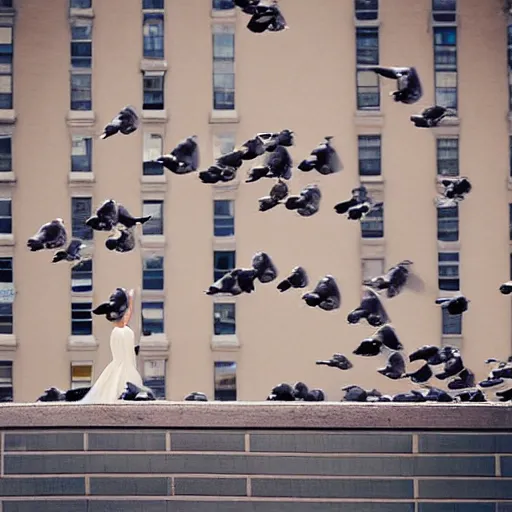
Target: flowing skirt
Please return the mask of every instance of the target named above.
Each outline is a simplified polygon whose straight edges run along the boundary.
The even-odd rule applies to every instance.
[[[113,360],[105,369],[80,403],[113,403],[118,401],[126,386],[126,382],[131,382],[138,386],[142,386],[142,379],[136,367],[136,358],[134,350],[134,332],[127,326],[122,328],[118,327],[114,327],[110,339],[110,343]]]

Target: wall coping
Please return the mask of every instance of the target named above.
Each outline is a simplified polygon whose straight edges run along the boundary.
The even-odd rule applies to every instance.
[[[512,423],[512,406],[501,403],[455,404],[436,403],[426,404],[397,403],[299,402],[157,402],[124,402],[106,405],[66,403],[5,403],[0,405],[0,429],[71,428],[143,428],[224,429],[228,428],[257,429],[328,429],[467,430],[510,430]]]

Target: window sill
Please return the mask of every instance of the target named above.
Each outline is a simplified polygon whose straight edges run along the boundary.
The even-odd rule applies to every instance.
[[[235,18],[236,16],[236,8],[234,7],[231,9],[212,9],[211,12],[211,17],[214,18]]]
[[[153,58],[143,57],[140,64],[140,68],[142,72],[151,71],[157,71],[166,72],[168,69],[168,65],[167,61],[163,58]]]
[[[165,239],[164,235],[141,235],[140,239],[141,245],[145,248],[161,248],[165,247]]]
[[[94,173],[92,172],[75,172],[71,171],[69,174],[69,183],[81,183],[79,184],[88,183],[94,183],[95,181]]]
[[[0,234],[0,246],[14,246],[15,244],[14,235],[12,234]]]
[[[451,242],[438,240],[437,242],[438,248],[438,250],[443,251],[451,252],[454,251],[460,251],[460,240],[454,241]]]
[[[71,335],[68,339],[68,344],[67,348],[71,351],[93,351],[97,349],[99,345],[94,336],[95,335],[79,336]]]
[[[69,110],[68,114],[66,119],[68,126],[75,127],[93,126],[96,120],[94,111],[90,110],[78,111],[73,110]]]
[[[381,22],[378,18],[373,20],[365,20],[357,19],[354,15],[354,25],[357,27],[379,27],[381,26]]]
[[[167,112],[164,108],[164,110],[142,110],[142,120],[147,122],[160,123],[165,124],[168,120]]]
[[[211,349],[215,351],[216,350],[236,350],[240,348],[240,343],[236,335],[213,335],[211,342]]]
[[[14,183],[17,181],[15,175],[13,171],[1,171],[0,174],[0,183]]]
[[[235,236],[228,236],[224,237],[213,237],[213,246],[214,250],[236,250],[236,241]]]
[[[443,334],[441,338],[441,347],[445,346],[450,345],[461,350],[463,342],[463,338],[462,334],[458,335]]]
[[[69,13],[69,17],[72,18],[88,18],[90,19],[94,18],[94,12],[92,8],[83,9],[79,8],[70,8]]]
[[[237,171],[237,176],[234,180],[227,182],[219,182],[211,186],[217,195],[220,195],[226,192],[232,192],[237,191],[241,183],[241,179],[239,173],[241,172],[241,168]],[[246,168],[249,169],[249,167]],[[234,197],[231,198],[234,199]]]
[[[373,176],[367,175],[361,175],[359,176],[361,184],[368,183],[366,184],[371,184],[384,185],[384,179],[382,175],[377,175]]]
[[[0,351],[13,350],[17,349],[17,343],[16,336],[13,334],[4,334],[0,335]]]
[[[240,119],[236,110],[212,110],[210,114],[209,120],[210,124],[223,123],[239,123]]]
[[[166,337],[167,336],[163,333],[159,334],[155,334],[148,336],[141,336],[140,341],[140,349],[139,356],[145,352],[151,352],[162,351],[166,352],[169,350],[170,344]]]
[[[445,118],[442,123],[442,124],[438,126],[431,129],[435,137],[454,136],[458,136],[460,132],[460,118],[455,117],[453,118]]]
[[[151,193],[155,192],[157,193],[165,191],[165,187],[167,183],[167,174],[151,176],[142,176],[140,182],[141,180],[141,191],[144,193]]]
[[[16,121],[16,115],[14,110],[12,109],[0,109],[0,123],[5,124],[14,124]]]
[[[384,116],[380,110],[357,110],[354,117],[355,125],[360,127],[364,127],[381,128],[384,126]]]
[[[361,259],[386,259],[386,250],[385,246],[384,239],[365,239],[361,238]]]

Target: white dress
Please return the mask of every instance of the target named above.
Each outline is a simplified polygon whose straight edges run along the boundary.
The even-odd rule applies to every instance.
[[[110,403],[117,402],[126,387],[126,383],[130,382],[138,386],[142,386],[142,379],[136,367],[136,357],[134,349],[134,334],[130,327],[126,326],[121,328],[116,326],[112,331],[110,341],[110,345],[113,359],[98,378],[93,386],[79,403]]]

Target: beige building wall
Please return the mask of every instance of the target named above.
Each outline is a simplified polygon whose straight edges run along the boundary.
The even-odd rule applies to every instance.
[[[324,389],[329,399],[340,400],[344,385],[355,384],[392,393],[412,388],[409,381],[391,381],[375,372],[385,361],[353,356],[351,351],[375,330],[367,325],[348,325],[345,316],[357,305],[361,295],[362,258],[382,258],[386,268],[407,257],[427,285],[423,294],[406,293],[384,304],[407,351],[425,344],[451,343],[460,346],[466,364],[481,378],[486,377],[485,358],[511,355],[511,301],[497,290],[510,275],[507,203],[512,202],[510,179],[506,18],[500,13],[501,0],[457,0],[458,124],[433,130],[414,129],[408,117],[435,103],[433,32],[430,0],[381,0],[378,20],[380,64],[416,67],[423,81],[424,97],[414,106],[395,104],[389,96],[395,83],[380,80],[380,111],[358,111],[356,100],[356,26],[353,0],[315,0],[315,14],[307,0],[279,0],[290,29],[280,33],[252,34],[245,28],[248,18],[239,11],[212,13],[211,0],[165,0],[165,60],[143,59],[141,0],[93,0],[93,18],[92,111],[70,111],[70,20],[67,0],[15,0],[13,18],[7,8],[2,21],[14,19],[14,110],[0,110],[1,133],[12,131],[12,182],[0,177],[0,197],[12,199],[13,235],[1,239],[0,256],[14,258],[14,335],[0,335],[0,360],[13,362],[14,401],[33,402],[48,386],[71,387],[71,362],[92,362],[94,381],[110,360],[109,338],[111,325],[102,318],[93,318],[93,336],[71,336],[71,302],[88,300],[95,305],[106,299],[116,286],[141,288],[143,254],[164,255],[165,292],[142,292],[144,299],[165,300],[165,334],[140,338],[140,292],[132,324],[141,345],[140,368],[144,372],[144,360],[166,360],[166,399],[179,400],[194,389],[214,398],[214,361],[235,361],[238,400],[263,400],[276,383],[301,381]],[[165,170],[164,178],[142,176],[143,133],[161,133],[166,152],[186,136],[197,134],[201,149],[201,169],[213,163],[219,137],[233,134],[237,145],[261,131],[277,131],[286,128],[296,131],[296,146],[290,149],[296,166],[325,135],[331,135],[344,163],[344,172],[330,176],[295,171],[289,187],[294,194],[309,183],[317,183],[323,192],[320,213],[307,219],[280,207],[265,213],[258,212],[258,198],[267,194],[273,182],[243,183],[251,162],[244,165],[234,182],[216,186],[202,184],[196,175],[176,176]],[[94,233],[93,293],[72,297],[70,271],[64,263],[52,265],[50,252],[29,253],[25,242],[42,223],[60,216],[71,227],[71,196],[92,196],[93,208],[112,196],[138,216],[144,199],[164,199],[164,236],[141,237],[137,249],[128,254],[113,254],[104,248],[105,233]],[[280,295],[274,284],[258,285],[255,293],[232,299],[213,299],[203,293],[213,278],[213,250],[236,249],[236,266],[248,266],[254,252],[264,250],[272,256],[283,279],[296,264],[306,267],[312,286],[327,273],[335,276],[342,292],[342,309],[330,313],[307,307],[296,289]],[[332,206],[350,196],[350,190],[359,184],[357,136],[382,135],[382,177],[362,179],[385,201],[384,239],[362,240],[360,225],[335,214]],[[437,241],[436,190],[436,137],[459,137],[461,174],[469,177],[475,188],[460,206],[460,242],[443,245]],[[442,337],[441,309],[434,302],[439,292],[437,252],[441,249],[460,253],[461,290],[472,302],[463,319],[462,336]],[[217,24],[235,27],[235,112],[214,112],[212,108],[212,31]],[[97,138],[106,123],[126,104],[133,104],[142,115],[141,128],[130,137]],[[142,111],[142,70],[165,71],[165,111]],[[235,236],[230,240],[213,237],[213,199],[235,200]],[[70,172],[71,135],[93,136],[92,173],[79,176]],[[218,338],[213,335],[213,301],[236,302],[236,336]],[[315,366],[315,360],[329,357],[335,352],[345,353],[355,365],[349,372]]]

